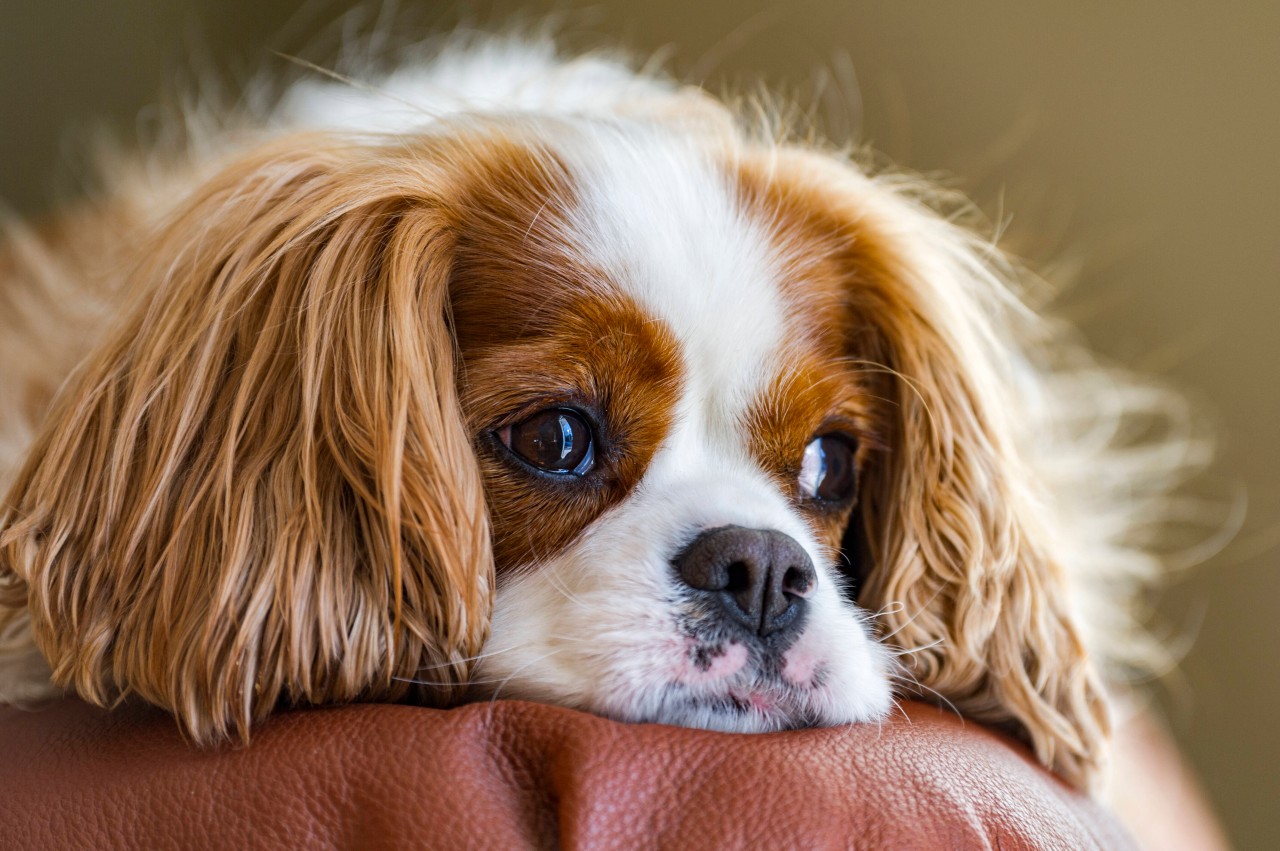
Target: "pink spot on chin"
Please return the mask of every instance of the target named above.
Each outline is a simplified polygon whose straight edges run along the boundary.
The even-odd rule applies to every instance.
[[[730,695],[740,709],[749,708],[759,714],[769,715],[779,705],[775,697],[767,692],[731,690]]]
[[[818,667],[818,658],[813,654],[799,647],[795,647],[785,654],[782,672],[783,678],[794,685],[801,686],[807,686],[811,685]]]
[[[740,671],[747,664],[748,654],[745,646],[734,641],[718,648],[708,648],[690,640],[687,646],[684,661],[680,668],[678,679],[687,684],[708,683],[729,677]],[[706,661],[702,664],[697,664],[693,659],[701,653]]]
[[[707,673],[711,678],[718,679],[728,677],[740,671],[747,662],[748,654],[746,647],[738,642],[731,642],[726,646],[723,654],[714,659]]]

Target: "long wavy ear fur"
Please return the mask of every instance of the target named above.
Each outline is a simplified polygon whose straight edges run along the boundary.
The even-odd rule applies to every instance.
[[[878,616],[882,639],[900,647],[909,691],[944,700],[969,716],[1008,726],[1030,741],[1040,759],[1077,785],[1091,785],[1107,758],[1110,715],[1099,673],[1105,660],[1086,650],[1081,593],[1065,556],[1077,551],[1063,541],[1069,507],[1035,465],[1037,452],[1052,447],[1051,379],[1032,358],[1042,321],[1019,301],[1013,271],[993,248],[934,210],[907,179],[872,177],[825,154],[785,148],[768,153],[769,172],[790,208],[817,230],[817,244],[831,248],[843,270],[843,300],[850,314],[847,356],[880,379],[876,395],[883,396],[888,446],[865,470],[857,528],[846,534],[846,546],[866,553],[859,602]],[[1066,441],[1058,448],[1084,467],[1106,460]],[[1124,521],[1123,510],[1102,502],[1089,508],[1113,526]]]
[[[880,317],[876,332],[851,341],[856,356],[893,371],[891,452],[868,472],[861,515],[873,561],[866,579],[867,603],[886,612],[882,625],[888,640],[912,651],[908,668],[927,696],[942,695],[967,715],[1013,726],[1030,740],[1040,759],[1077,784],[1088,784],[1105,759],[1110,722],[1097,664],[1086,650],[1064,563],[1057,558],[1051,525],[1044,521],[1050,503],[1022,456],[1008,417],[1019,415],[1006,390],[1013,375],[1001,375],[997,341],[983,325],[1000,306],[984,303],[956,277],[963,269],[933,268],[892,245],[905,234],[867,234],[882,254],[886,286],[856,286],[852,309]]]
[[[289,139],[225,169],[182,205],[137,257],[145,258],[129,279],[136,299],[125,320],[80,366],[59,397],[5,500],[0,550],[8,604],[25,597],[33,633],[59,684],[100,705],[133,694],[173,711],[191,737],[201,742],[247,731],[278,704],[415,697],[437,703],[454,698],[488,629],[492,565],[481,483],[455,395],[455,356],[446,318],[451,239],[438,176],[423,153],[314,137]]]

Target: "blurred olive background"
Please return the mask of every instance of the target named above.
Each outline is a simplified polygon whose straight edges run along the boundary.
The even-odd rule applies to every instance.
[[[547,11],[560,13],[572,43],[622,45],[646,57],[661,49],[672,72],[718,90],[767,84],[815,103],[835,136],[855,134],[907,168],[953,176],[993,219],[1009,219],[1008,242],[1039,266],[1069,271],[1074,282],[1061,305],[1105,355],[1166,379],[1188,392],[1219,433],[1220,458],[1203,487],[1217,496],[1247,493],[1248,519],[1231,544],[1176,584],[1161,604],[1174,636],[1196,640],[1161,699],[1169,720],[1238,846],[1280,848],[1280,727],[1274,716],[1280,697],[1280,555],[1280,333],[1280,2],[1225,0],[1216,3],[988,0],[967,3],[853,0],[741,0],[560,3],[487,1],[480,4],[402,4],[411,23],[439,30],[460,21],[501,26],[515,11],[534,21]],[[273,0],[4,0],[0,20],[0,199],[23,214],[37,214],[77,191],[73,161],[87,133],[102,118],[126,137],[148,121],[146,106],[205,66],[242,76],[255,68],[286,69],[272,49],[324,59],[341,3]]]

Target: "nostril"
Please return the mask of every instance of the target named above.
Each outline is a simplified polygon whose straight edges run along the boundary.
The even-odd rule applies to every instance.
[[[727,566],[727,583],[724,590],[733,595],[749,589],[752,583],[751,576],[751,571],[748,565],[742,561],[736,561]]]
[[[786,569],[781,585],[781,590],[786,594],[793,597],[804,598],[809,596],[814,586],[814,574],[811,568],[799,566],[791,566]]]

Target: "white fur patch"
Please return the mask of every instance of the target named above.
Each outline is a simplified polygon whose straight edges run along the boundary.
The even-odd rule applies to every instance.
[[[671,87],[657,80],[637,76],[620,63],[598,56],[585,56],[569,61],[558,58],[550,41],[489,39],[472,44],[461,43],[447,47],[428,63],[405,65],[381,77],[365,80],[354,86],[334,81],[309,79],[291,86],[275,113],[278,126],[290,129],[342,130],[363,133],[408,133],[445,118],[463,113],[563,115],[610,114],[622,104],[645,96],[670,92]]]

